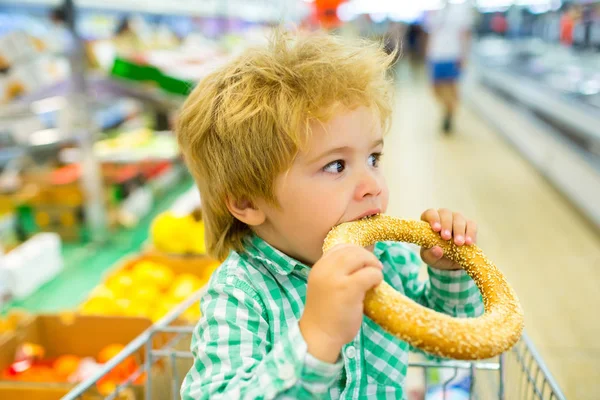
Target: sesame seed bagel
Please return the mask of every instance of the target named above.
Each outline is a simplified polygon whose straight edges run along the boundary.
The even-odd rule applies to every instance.
[[[494,357],[510,349],[520,339],[524,325],[524,318],[522,309],[515,293],[503,275],[476,245],[457,246],[450,240],[443,240],[438,233],[434,232],[428,223],[421,221],[400,219],[382,215],[342,224],[332,229],[324,241],[323,252],[338,244],[349,243],[365,247],[379,241],[398,241],[412,243],[428,249],[439,245],[444,251],[444,255],[460,265],[474,281],[482,295],[485,311],[482,316],[474,318],[455,318],[424,307],[398,292],[385,282],[367,292],[364,303],[365,314],[391,334],[426,352],[442,357],[464,360],[479,360]]]

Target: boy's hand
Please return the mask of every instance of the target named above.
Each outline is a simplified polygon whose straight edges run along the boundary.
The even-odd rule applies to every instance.
[[[342,347],[357,335],[363,320],[363,303],[366,291],[378,285],[383,279],[382,270],[383,266],[374,254],[363,248],[355,245],[343,244],[334,247],[323,255],[321,259],[313,266],[308,278],[308,283],[306,301],[304,312],[299,322],[301,332],[308,346],[308,352],[313,356],[325,362],[333,363],[337,361]]]
[[[422,220],[429,223],[434,231],[440,233],[442,239],[447,240],[453,239],[454,243],[459,246],[475,244],[477,235],[477,226],[475,222],[466,219],[459,213],[453,212],[447,209],[427,209],[421,216]],[[434,268],[445,270],[454,270],[461,269],[460,265],[445,257],[443,251],[438,245],[430,249],[421,249],[421,257],[425,263]]]

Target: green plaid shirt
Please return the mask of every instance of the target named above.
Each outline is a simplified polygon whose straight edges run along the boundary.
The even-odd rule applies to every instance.
[[[225,262],[216,270],[201,301],[202,317],[194,331],[191,347],[195,362],[183,382],[181,392],[183,400],[214,399],[321,399],[404,399],[403,386],[408,366],[409,345],[384,331],[370,319],[365,316],[361,329],[353,341],[345,345],[336,365],[322,362],[307,353],[307,346],[299,330],[298,323],[304,309],[309,267],[291,258],[274,248],[256,235],[246,238],[244,253],[232,252]],[[483,305],[479,291],[465,271],[444,271],[428,268],[429,280],[418,280],[421,259],[409,246],[401,243],[381,242],[376,244],[374,252],[384,265],[384,279],[397,290],[423,305],[456,317],[473,317],[483,313]]]

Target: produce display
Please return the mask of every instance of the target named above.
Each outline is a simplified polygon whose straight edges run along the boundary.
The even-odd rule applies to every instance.
[[[211,260],[205,262],[205,267],[194,274],[188,272],[180,273],[175,272],[173,267],[143,258],[128,263],[122,268],[107,277],[104,283],[96,287],[80,307],[79,312],[86,315],[109,315],[132,316],[149,318],[154,322],[158,321],[179,304],[206,284],[211,273],[218,264]],[[201,317],[199,305],[193,305],[181,315],[183,319],[193,324]]]
[[[152,224],[150,234],[153,246],[158,250],[166,253],[182,255],[186,254],[201,255],[206,253],[205,242],[205,228],[199,211],[189,215],[179,216],[172,212],[165,212],[156,217]]]
[[[9,381],[59,383],[77,383],[89,378],[106,363],[123,350],[124,344],[111,344],[106,346],[94,357],[82,357],[70,354],[61,355],[53,358],[46,357],[46,351],[44,347],[33,343],[24,343],[19,346],[13,363],[2,372],[2,379]],[[98,388],[101,393],[110,393],[116,385],[126,380],[137,371],[140,365],[134,357],[128,357],[116,367],[98,383]],[[145,375],[141,374],[133,384],[143,384],[145,380]]]
[[[153,219],[148,229],[149,217],[190,184],[171,128],[181,102],[198,81],[251,43],[263,43],[266,29],[258,26],[242,34],[226,34],[220,39],[200,33],[174,34],[173,24],[134,17],[117,32],[122,16],[93,17],[82,13],[77,26],[84,42],[87,86],[89,91],[88,118],[78,114],[84,107],[74,107],[69,96],[70,63],[66,53],[73,48],[67,27],[57,19],[49,25],[43,16],[0,19],[4,25],[0,30],[0,107],[19,106],[19,112],[1,113],[0,162],[5,172],[0,183],[0,216],[12,222],[0,226],[0,245],[7,253],[31,238],[57,237],[56,252],[44,251],[45,257],[31,261],[31,257],[41,252],[25,252],[27,268],[15,268],[7,275],[0,264],[0,399],[23,398],[9,390],[26,389],[25,398],[36,400],[33,389],[45,399],[59,398],[79,383],[91,377],[139,335],[204,287],[219,263],[206,255],[204,222],[198,204],[186,200],[184,209],[164,211]],[[85,177],[89,171],[86,154],[81,151],[78,133],[83,126],[93,132],[92,150],[100,177],[105,217],[112,248],[98,248],[103,255],[90,261],[97,243],[92,241]],[[114,395],[118,386],[125,383],[136,399],[145,398],[141,386],[151,379],[160,388],[166,362],[153,363],[159,370],[143,371],[144,352],[139,350],[101,378],[90,392],[93,399]],[[84,293],[64,290],[64,283],[83,270],[103,272],[99,282],[96,274],[83,273],[95,280],[82,286],[93,289]],[[202,317],[198,302],[179,314],[173,324],[192,326]],[[55,254],[64,258],[52,274],[44,274],[43,266],[54,260]],[[56,298],[55,292],[69,293],[70,300]],[[36,312],[30,314],[18,311],[18,307]],[[66,313],[75,321],[61,320]]]

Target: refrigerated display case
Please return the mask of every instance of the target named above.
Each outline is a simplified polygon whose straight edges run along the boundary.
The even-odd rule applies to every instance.
[[[600,52],[580,52],[536,39],[513,41],[496,38],[488,39],[477,42],[473,56],[473,62],[466,79],[465,94],[471,105],[490,122],[551,182],[567,197],[595,224],[600,227],[600,117]]]

